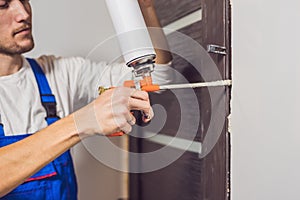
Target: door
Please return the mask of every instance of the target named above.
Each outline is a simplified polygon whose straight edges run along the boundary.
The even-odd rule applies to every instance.
[[[163,106],[165,111],[158,114],[165,117],[164,125],[159,131],[159,139],[135,137],[130,137],[130,151],[144,154],[158,151],[169,145],[168,153],[156,161],[163,164],[164,158],[168,160],[168,155],[176,155],[183,154],[167,165],[154,170],[146,170],[130,174],[129,195],[131,200],[221,200],[229,199],[230,191],[230,138],[228,124],[228,120],[230,113],[230,86],[213,88],[199,88],[188,92],[184,88],[175,92],[169,91],[158,94],[151,94],[151,102]],[[231,79],[231,75],[230,6],[229,0],[160,0],[155,2],[157,10],[162,26],[173,29],[178,29],[178,33],[169,31],[167,36],[170,44],[174,59],[172,65],[188,82],[217,81],[211,79],[209,74],[217,72],[212,68],[217,68],[220,79]],[[203,53],[196,51],[197,47],[187,45],[189,38],[201,45],[206,52],[209,45],[217,45],[217,49],[213,49],[207,54],[215,65],[209,64],[203,67],[205,75],[195,67],[195,61],[202,62],[207,59]],[[145,157],[140,156],[140,160],[130,159],[130,166],[148,169],[147,166],[152,164],[147,162]],[[218,136],[211,149],[203,156],[206,147],[204,143],[211,133]],[[183,144],[190,141],[194,141],[188,149],[180,149]],[[181,101],[187,103],[187,111],[182,111]],[[180,129],[180,124],[186,120],[189,124]],[[197,102],[194,101],[189,92],[194,92]],[[172,146],[169,139],[173,139],[178,142]],[[196,125],[195,136],[190,129]],[[180,32],[184,34],[183,38],[180,37]],[[162,142],[166,139],[166,143]]]

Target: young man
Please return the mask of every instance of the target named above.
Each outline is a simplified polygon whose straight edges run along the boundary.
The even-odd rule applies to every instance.
[[[32,15],[29,0],[0,0],[0,124],[0,195],[1,199],[77,199],[77,189],[72,160],[68,150],[82,139],[97,134],[108,135],[118,131],[129,133],[136,120],[129,110],[140,110],[150,117],[143,121],[148,122],[153,116],[147,93],[129,88],[120,87],[106,91],[101,96],[94,98],[95,88],[102,84],[106,85],[115,83],[109,81],[112,75],[116,77],[131,70],[124,65],[108,66],[104,63],[96,63],[80,58],[59,58],[52,56],[42,56],[36,60],[23,58],[22,54],[31,50],[35,46],[31,31]],[[147,25],[153,27],[159,27],[152,0],[139,0],[140,5]],[[158,66],[153,76],[159,81],[167,81],[169,77],[166,66]],[[169,63],[171,59],[169,52],[157,50],[157,56],[156,63],[161,64]],[[100,74],[102,78],[98,80]]]

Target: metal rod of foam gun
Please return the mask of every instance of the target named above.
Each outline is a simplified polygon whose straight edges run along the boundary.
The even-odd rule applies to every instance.
[[[151,92],[161,90],[181,89],[192,88],[210,87],[212,87],[228,86],[232,85],[232,81],[230,80],[218,80],[220,81],[206,82],[191,83],[185,84],[180,84],[162,85],[149,85],[142,87],[142,90],[149,92]]]
[[[229,86],[233,83],[232,82],[231,80],[219,80],[221,81],[207,82],[192,83],[186,84],[182,84],[166,85],[162,85],[160,86],[160,90],[173,89],[179,89],[192,88],[209,87],[227,86]]]

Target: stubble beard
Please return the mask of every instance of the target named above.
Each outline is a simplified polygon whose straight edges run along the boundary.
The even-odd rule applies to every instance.
[[[16,42],[15,42],[11,44],[0,40],[0,54],[11,55],[15,55],[19,54],[20,55],[30,51],[34,48],[35,43],[34,42],[33,36],[31,34],[28,36],[24,37],[23,41],[26,40],[27,40],[26,43],[28,44],[20,44]],[[6,44],[8,45],[5,45]]]

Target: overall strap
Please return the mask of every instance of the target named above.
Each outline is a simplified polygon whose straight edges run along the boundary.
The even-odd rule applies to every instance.
[[[52,124],[53,123],[59,119],[56,112],[56,100],[54,95],[53,95],[45,75],[38,63],[33,59],[29,58],[27,58],[27,59],[30,64],[35,76],[38,86],[42,104],[46,111],[47,115],[45,119],[46,119],[48,125]]]
[[[0,137],[3,136],[4,136],[4,130],[3,125],[0,121]]]
[[[46,120],[48,125],[52,124],[53,123],[59,119],[56,112],[56,100],[54,95],[53,95],[45,75],[38,63],[33,59],[27,58],[27,60],[30,64],[35,76],[36,80],[38,86],[42,104],[46,111],[47,115],[45,119]],[[5,135],[3,125],[1,119],[0,120],[0,137]]]

